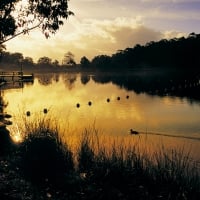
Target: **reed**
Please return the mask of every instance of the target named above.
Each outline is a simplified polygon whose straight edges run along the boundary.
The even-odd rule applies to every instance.
[[[128,194],[130,199],[135,197],[143,199],[155,198],[168,199],[198,199],[200,194],[200,183],[199,170],[195,163],[196,162],[191,162],[190,154],[184,150],[184,146],[182,149],[166,149],[163,145],[150,155],[148,151],[142,149],[136,145],[129,145],[123,141],[109,140],[109,148],[105,146],[105,141],[100,139],[96,134],[86,131],[85,131],[80,142],[80,147],[78,150],[78,168],[81,173],[83,173],[86,180],[92,183],[99,184],[99,186],[109,193],[105,187],[109,187],[111,194],[113,186],[120,193]],[[107,199],[107,196],[103,197]]]
[[[25,121],[24,128],[25,126],[22,142],[19,146],[19,154],[21,158],[21,165],[24,173],[29,179],[42,182],[47,180],[52,182],[56,182],[56,179],[60,179],[64,174],[74,170],[73,156],[67,144],[63,142],[61,138],[59,133],[59,129],[55,122],[48,118],[42,118],[33,122],[29,122]]]
[[[135,198],[142,199],[198,199],[200,196],[200,183],[199,170],[195,164],[191,164],[190,155],[182,149],[173,149],[169,150],[162,146],[153,153],[150,154],[147,149],[143,149],[138,145],[131,142],[127,143],[124,139],[100,135],[98,131],[93,127],[84,130],[77,144],[76,150],[72,150],[67,144],[67,142],[64,143],[61,137],[57,126],[52,126],[52,121],[48,119],[43,119],[38,122],[26,125],[26,133],[19,149],[21,160],[21,165],[25,175],[30,179],[40,182],[47,179],[54,183],[61,181],[70,184],[75,182],[76,190],[76,196],[78,191],[86,196],[90,195],[90,199],[94,199],[101,195],[102,199],[131,199]],[[67,181],[63,181],[63,177],[66,178],[66,174],[73,174]]]

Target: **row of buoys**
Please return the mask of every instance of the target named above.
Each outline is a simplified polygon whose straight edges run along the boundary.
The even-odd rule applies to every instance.
[[[48,113],[48,109],[46,108],[44,108],[43,111],[44,114],[47,114]],[[26,114],[27,117],[31,116],[31,112],[29,111],[27,111]],[[89,101],[88,104],[88,106],[92,106],[92,101]],[[77,103],[76,106],[78,108],[80,108],[80,103]],[[111,101],[110,98],[107,98],[106,102],[107,101],[109,103]],[[118,96],[117,99],[118,101],[121,100],[120,96]],[[129,99],[129,95],[128,96],[127,94],[126,99]]]
[[[48,113],[48,109],[46,108],[44,108],[43,111],[44,114],[47,114]],[[29,111],[27,111],[26,114],[27,117],[30,117],[31,116],[31,112]]]
[[[108,98],[105,100],[109,103],[111,101],[110,98]],[[80,103],[77,103],[76,106],[78,108],[80,108]],[[89,100],[88,105],[91,106],[92,104],[91,100],[90,102]],[[122,99],[118,96],[117,99],[118,101]],[[126,99],[129,99],[129,95],[128,96],[127,94]]]

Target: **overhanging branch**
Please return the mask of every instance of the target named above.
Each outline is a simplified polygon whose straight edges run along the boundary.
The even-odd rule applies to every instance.
[[[0,44],[2,44],[22,34],[23,34],[27,33],[32,30],[39,27],[40,26],[42,22],[40,22],[40,23],[30,28],[28,28],[10,37],[2,41],[0,41]]]

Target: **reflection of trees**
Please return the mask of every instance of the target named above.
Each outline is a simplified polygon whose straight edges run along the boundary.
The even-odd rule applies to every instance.
[[[96,82],[100,82],[101,84],[105,84],[111,82],[112,82],[112,76],[111,75],[99,74],[92,77],[92,79]],[[114,76],[113,77],[114,79]]]
[[[10,121],[6,119],[11,117],[10,115],[5,113],[4,111],[8,104],[7,101],[6,103],[3,97],[3,94],[1,90],[1,87],[0,89],[0,155],[3,155],[8,152],[10,147],[12,143],[12,142],[9,132],[6,127],[7,125],[11,125],[11,121]]]
[[[70,74],[64,74],[62,77],[65,85],[69,90],[73,89],[75,84],[74,84],[77,79],[77,75],[72,73],[68,73]]]
[[[46,74],[44,75],[42,74],[37,76],[38,80],[41,85],[47,85],[45,86],[52,84],[53,75],[51,74]]]
[[[92,77],[95,82],[106,83],[111,82],[127,90],[133,91],[139,94],[140,93],[147,93],[153,95],[165,96],[168,95],[182,97],[186,97],[192,99],[200,100],[200,93],[199,95],[200,87],[200,73],[199,75],[185,71],[181,72],[183,73],[177,72],[165,72],[160,74],[154,73],[153,72],[149,73],[140,74],[136,73],[131,75],[123,75],[119,76],[111,75],[107,76],[103,75],[97,75],[93,77]]]
[[[64,83],[67,88],[72,89],[74,86],[74,82],[75,82],[77,77],[76,74],[68,73],[70,74],[58,74],[54,73],[56,74],[43,74],[37,75],[38,80],[41,85],[43,85],[47,86],[53,83],[54,82],[58,82],[60,78],[61,76],[62,78]]]
[[[52,84],[53,81],[58,82],[59,80],[60,75],[58,74],[39,74],[41,75],[37,75],[38,80],[41,85],[47,85],[45,86]]]
[[[3,97],[3,93],[0,88],[0,113],[3,113],[5,108],[7,107],[8,103],[6,102],[5,101]],[[0,117],[0,119],[1,119],[1,118]]]
[[[90,76],[89,75],[81,74],[81,83],[85,85],[90,81]]]

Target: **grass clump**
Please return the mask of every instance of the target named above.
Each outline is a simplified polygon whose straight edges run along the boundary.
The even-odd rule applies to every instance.
[[[121,143],[114,140],[109,140],[109,148],[104,145],[104,141],[100,142],[98,137],[97,137],[86,131],[81,139],[80,146],[78,149],[78,168],[84,175],[85,180],[91,185],[96,192],[93,194],[92,199],[151,199],[172,199],[170,200],[179,199],[200,199],[200,181],[198,168],[193,164],[191,162],[189,155],[184,152],[184,149],[180,150],[169,150],[162,148],[150,155],[135,145],[126,146],[126,144],[122,139]],[[91,186],[89,191],[85,191],[88,196],[91,191]]]
[[[90,171],[94,166],[94,156],[95,156],[94,152],[94,148],[93,148],[91,143],[92,141],[92,137],[91,139],[90,134],[86,129],[84,133],[82,136],[79,144],[78,147],[77,157],[78,169],[80,173],[86,173]]]
[[[142,199],[195,200],[200,198],[200,181],[198,168],[191,163],[189,155],[182,150],[168,150],[163,147],[152,153],[145,149],[145,151],[137,145],[138,141],[134,143],[134,138],[130,136],[128,142],[123,139],[118,139],[107,136],[102,137],[96,129],[86,129],[76,144],[76,148],[69,146],[61,140],[59,129],[52,125],[52,120],[44,120],[35,123],[25,125],[26,129],[26,133],[23,140],[19,145],[18,154],[19,158],[19,165],[22,172],[31,182],[49,186],[38,193],[44,195],[42,199],[46,198],[45,194],[46,188],[51,189],[47,196],[53,199],[96,199],[100,200],[107,199],[126,200],[137,199],[144,200]],[[76,135],[75,142],[77,139],[78,135]]]
[[[24,175],[30,179],[34,181],[40,182],[49,181],[55,183],[64,176],[74,170],[73,156],[72,153],[68,147],[61,139],[58,132],[58,128],[54,127],[46,120],[41,120],[43,121],[39,121],[39,124],[35,124],[30,127],[30,123],[24,136],[24,140],[19,147],[19,152],[21,160],[21,164]]]

